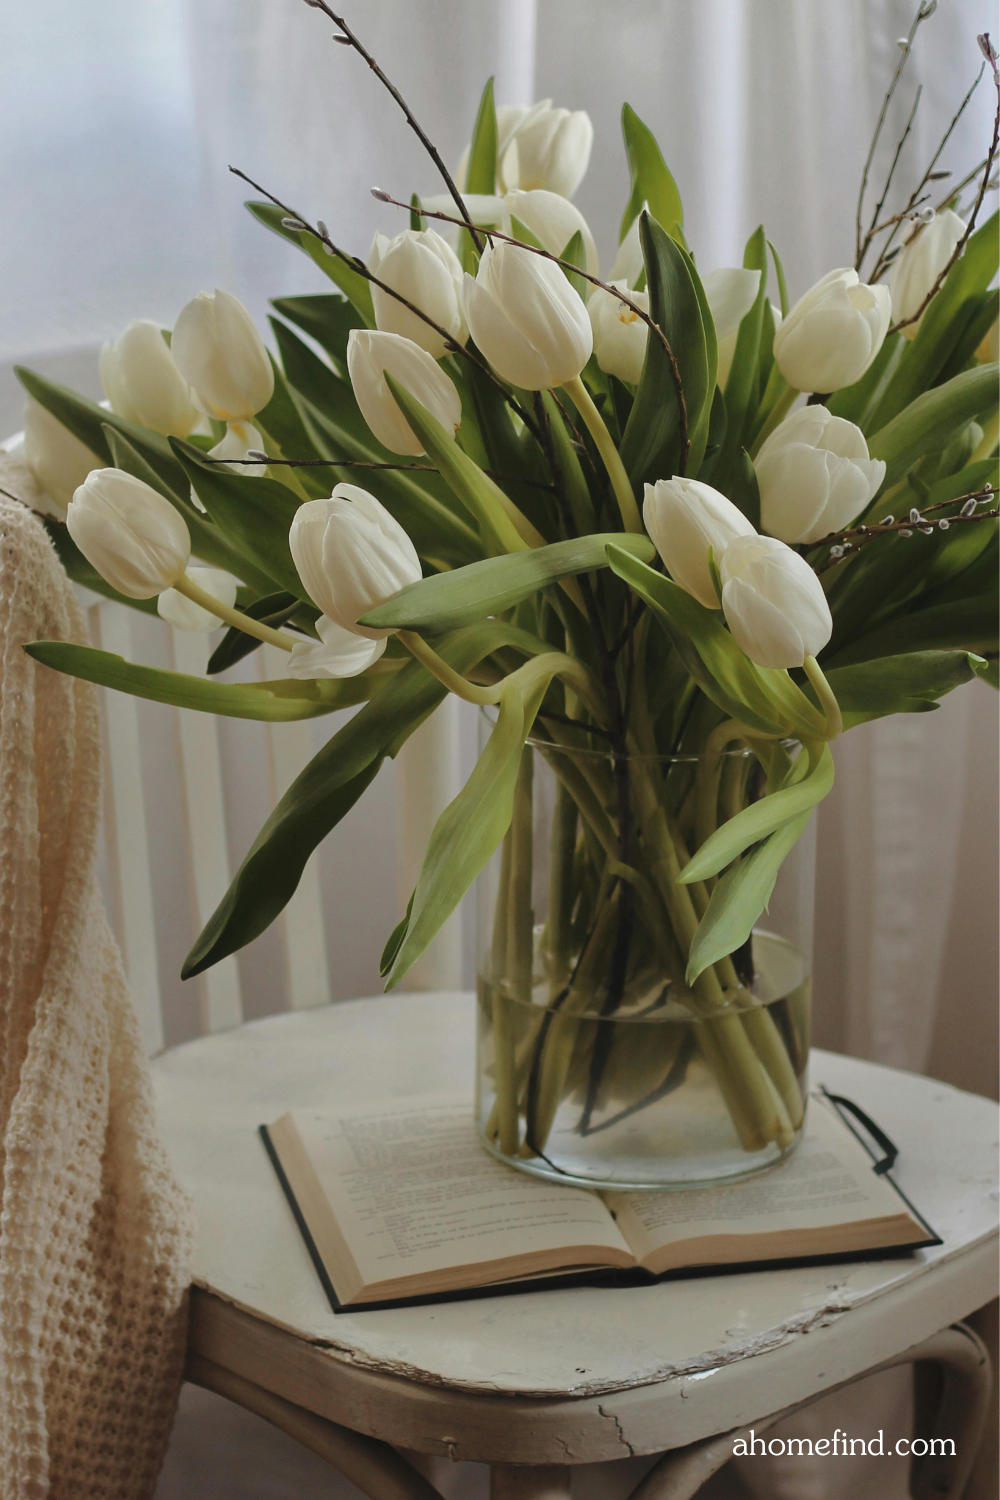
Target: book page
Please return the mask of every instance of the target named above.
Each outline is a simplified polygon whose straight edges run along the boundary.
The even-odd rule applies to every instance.
[[[640,1261],[654,1272],[685,1265],[825,1253],[926,1239],[926,1233],[907,1212],[906,1205],[888,1182],[874,1174],[872,1159],[823,1096],[811,1096],[804,1139],[789,1159],[764,1173],[743,1182],[671,1192],[603,1194],[619,1226]]]
[[[632,1266],[634,1258],[598,1195],[529,1177],[492,1158],[478,1140],[468,1095],[430,1097],[328,1113],[296,1111],[289,1117],[364,1287],[343,1295],[336,1271],[337,1245],[323,1246],[322,1214],[311,1213],[300,1191],[301,1172],[282,1143],[277,1149],[341,1301],[363,1300],[377,1290],[384,1296],[406,1296],[583,1265]],[[284,1120],[271,1133],[288,1141]]]

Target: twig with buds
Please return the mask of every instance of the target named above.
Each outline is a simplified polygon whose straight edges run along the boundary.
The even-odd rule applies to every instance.
[[[341,34],[334,39],[356,50],[402,110],[408,124],[415,133],[435,164],[462,217],[463,224],[470,234],[478,252],[482,253],[483,241],[467,209],[455,183],[438,151],[416,119],[403,97],[342,17],[336,14],[324,0],[305,0],[306,5],[321,11],[338,26]]]
[[[596,287],[608,292],[634,313],[660,341],[666,355],[678,403],[681,441],[681,453],[677,472],[682,475],[686,472],[686,463],[690,445],[686,402],[677,358],[662,328],[642,309],[623,292],[570,262],[538,246],[529,244],[515,237],[491,228],[491,236],[553,262]],[[372,188],[371,193],[378,201],[408,210],[410,206],[394,198],[382,189]],[[462,227],[462,222],[450,215],[421,208],[422,216]]]
[[[997,102],[992,139],[987,155],[981,185],[964,233],[958,242],[952,254],[918,307],[912,314],[891,326],[889,333],[895,332],[918,321],[943,283],[948,273],[963,251],[972,233],[989,184],[992,165],[1000,142],[1000,73],[998,69],[998,56],[987,32],[977,36],[979,47],[991,69],[997,94]]]
[[[248,449],[244,458],[215,458],[207,456],[202,457],[201,463],[213,465],[255,465],[265,464],[271,467],[283,466],[293,468],[319,467],[328,468],[356,468],[372,470],[440,472],[435,465],[423,463],[402,463],[347,459],[294,459],[269,457],[263,450]],[[485,468],[484,473],[498,482],[523,485],[534,488],[550,491],[555,487],[544,481],[499,473]]]
[[[980,506],[996,500],[996,493],[988,483],[981,490],[919,508],[913,507],[906,518],[898,520],[891,514],[872,526],[858,525],[843,531],[831,533],[817,542],[808,544],[808,550],[830,546],[828,560],[814,570],[818,573],[822,573],[854,554],[864,546],[882,536],[896,534],[905,538],[913,535],[916,530],[930,536],[935,530],[946,531],[955,525],[996,518],[1000,512],[995,505],[990,510],[979,510]],[[959,514],[941,518],[931,525],[926,519],[930,514],[955,505],[960,505]]]

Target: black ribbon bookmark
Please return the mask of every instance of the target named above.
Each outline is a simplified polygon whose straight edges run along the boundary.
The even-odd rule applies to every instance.
[[[849,1111],[859,1122],[885,1154],[882,1158],[875,1160],[873,1170],[878,1175],[883,1175],[891,1171],[899,1155],[898,1148],[879,1126],[853,1101],[843,1096],[832,1094],[821,1084],[820,1089],[823,1095],[837,1107]]]

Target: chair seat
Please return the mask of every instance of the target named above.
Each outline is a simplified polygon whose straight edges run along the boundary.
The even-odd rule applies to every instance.
[[[898,1354],[996,1297],[997,1113],[994,1103],[935,1081],[818,1050],[812,1053],[811,1080],[857,1101],[901,1147],[895,1178],[945,1243],[898,1259],[728,1275],[628,1289],[570,1289],[431,1306],[333,1315],[256,1131],[292,1107],[316,1108],[472,1086],[474,997],[451,992],[383,997],[272,1017],[178,1047],[153,1062],[161,1126],[177,1171],[195,1200],[200,1219],[190,1344],[193,1354],[346,1427],[414,1449],[464,1459],[532,1464],[598,1462],[673,1448],[736,1427],[819,1393]]]

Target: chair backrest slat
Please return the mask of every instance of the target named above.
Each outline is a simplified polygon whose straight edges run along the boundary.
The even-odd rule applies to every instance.
[[[136,699],[125,693],[101,692],[105,748],[105,841],[108,859],[112,918],[120,945],[144,1044],[151,1054],[162,1050],[164,1039],[157,957],[156,929],[150,872],[149,845],[143,787]],[[91,602],[95,595],[84,594],[89,628],[93,645],[129,660],[133,659],[130,612],[114,601]]]
[[[228,888],[230,876],[217,719],[209,713],[177,708],[179,755],[194,918],[201,931]],[[243,1019],[239,973],[235,957],[229,956],[196,978],[203,1031],[213,1034],[240,1025]],[[204,676],[210,645],[205,633],[170,629],[174,668],[187,674]]]
[[[290,1010],[311,1009],[330,1003],[330,983],[318,858],[314,855],[307,864],[296,891],[281,916],[286,960],[287,1005]],[[316,751],[310,720],[266,725],[266,734],[272,799],[276,804]],[[259,670],[262,680],[285,678],[287,674],[286,654],[273,647],[264,645],[257,654]]]

